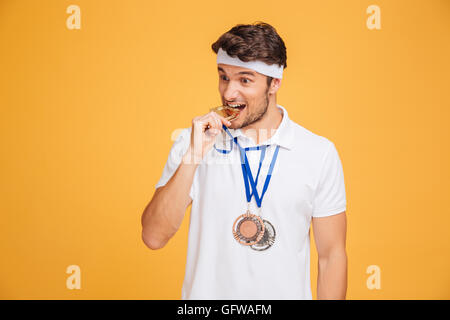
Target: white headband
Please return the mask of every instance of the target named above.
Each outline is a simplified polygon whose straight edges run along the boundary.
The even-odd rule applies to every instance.
[[[243,67],[246,68],[251,69],[262,74],[275,78],[282,78],[283,71],[283,67],[276,64],[269,65],[264,62],[259,60],[253,61],[245,62],[241,60],[237,57],[232,57],[228,55],[226,51],[221,48],[219,48],[217,55],[217,64],[225,64]]]

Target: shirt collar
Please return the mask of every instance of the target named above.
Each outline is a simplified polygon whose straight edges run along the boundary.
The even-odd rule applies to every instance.
[[[277,105],[278,109],[282,111],[283,116],[280,124],[276,130],[273,136],[267,140],[262,142],[261,145],[268,145],[275,144],[287,149],[292,149],[293,145],[293,133],[292,122],[288,116],[288,113],[285,108],[280,105]],[[229,131],[233,137],[237,137],[239,142],[242,147],[255,146],[254,141],[248,137],[244,135],[241,129],[234,129],[228,128]],[[225,131],[222,131],[223,140],[228,141],[232,139]],[[245,141],[245,144],[240,143]]]

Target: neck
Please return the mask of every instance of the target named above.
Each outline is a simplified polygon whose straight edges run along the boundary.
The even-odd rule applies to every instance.
[[[258,121],[247,126],[243,129],[243,133],[248,137],[252,139],[259,145],[273,136],[279,126],[281,122],[283,117],[282,110],[277,107],[276,101],[270,101],[267,111],[263,117]]]

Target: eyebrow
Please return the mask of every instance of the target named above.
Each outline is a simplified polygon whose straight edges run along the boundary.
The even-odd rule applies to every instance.
[[[242,71],[237,73],[240,75],[249,75],[254,77],[255,75],[255,73],[254,72],[246,71]],[[223,71],[221,72],[227,73],[222,69],[224,68],[218,67],[218,71]]]

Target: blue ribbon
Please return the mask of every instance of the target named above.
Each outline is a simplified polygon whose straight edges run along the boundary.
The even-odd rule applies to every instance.
[[[222,125],[223,128],[232,139],[238,147],[240,151],[241,161],[241,165],[246,193],[247,202],[251,202],[251,197],[254,195],[257,206],[261,207],[262,202],[264,195],[267,190],[271,178],[272,172],[278,155],[279,147],[278,145],[275,151],[266,177],[261,195],[260,197],[256,188],[260,171],[266,152],[266,148],[271,145],[265,145],[253,147],[242,148],[237,141],[237,137],[233,137],[225,125]],[[259,162],[258,172],[254,181],[250,168],[248,158],[245,152],[251,150],[261,150],[261,154]],[[231,143],[230,150],[225,150],[217,149],[214,144],[215,150],[222,153],[227,154],[232,151],[233,142]],[[250,185],[253,191],[254,192],[250,193]]]

